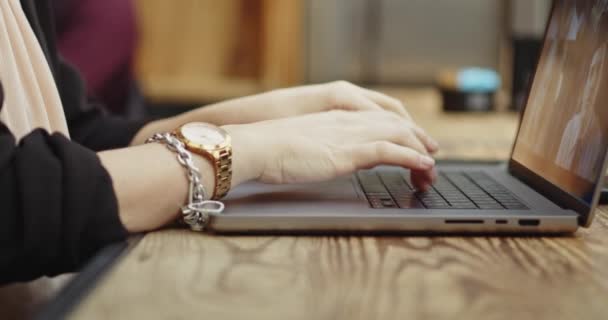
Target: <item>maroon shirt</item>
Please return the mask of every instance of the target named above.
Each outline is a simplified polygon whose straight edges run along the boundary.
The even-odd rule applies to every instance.
[[[137,34],[136,21],[133,2],[129,0],[54,0],[55,10],[57,21],[57,44],[60,52],[68,62],[74,65],[81,73],[86,82],[89,94],[98,99],[111,111],[115,113],[122,113],[125,109],[131,86],[133,82],[133,61],[137,40]]]

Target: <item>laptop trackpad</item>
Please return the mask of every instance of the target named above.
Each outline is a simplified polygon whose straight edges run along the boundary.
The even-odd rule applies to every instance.
[[[354,179],[351,176],[320,183],[283,185],[273,185],[258,183],[247,183],[240,186],[231,191],[226,199],[225,199],[227,210],[236,209],[241,206],[246,206],[249,208],[261,206],[268,207],[272,207],[288,205],[296,206],[300,205],[321,204],[365,204],[358,195]]]

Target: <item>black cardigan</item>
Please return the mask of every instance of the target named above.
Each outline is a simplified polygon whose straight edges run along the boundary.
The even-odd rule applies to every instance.
[[[14,137],[4,124],[0,122],[0,284],[33,279],[43,275],[53,275],[76,270],[99,249],[112,242],[124,240],[127,234],[118,217],[118,206],[110,176],[102,166],[95,151],[127,146],[137,131],[144,125],[145,121],[129,121],[109,116],[87,99],[84,85],[77,72],[61,60],[56,51],[50,0],[21,0],[23,9],[42,47],[58,87],[72,140],[60,134],[51,134],[39,129],[30,133],[17,144]],[[6,83],[12,79],[0,79]],[[4,92],[5,98],[12,92]]]

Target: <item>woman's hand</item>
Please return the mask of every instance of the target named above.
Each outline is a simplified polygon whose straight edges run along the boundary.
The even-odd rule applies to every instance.
[[[384,110],[392,112],[405,118],[410,119],[405,107],[399,100],[375,91],[369,90],[344,81],[338,81],[331,83],[305,86],[276,90],[256,95],[230,100],[201,108],[186,115],[192,121],[200,121],[213,123],[217,125],[242,124],[334,110],[365,111]]]
[[[272,120],[249,124],[223,126],[232,135],[233,147],[233,169],[234,179],[238,182],[254,179],[267,183],[301,183],[327,180],[381,164],[400,166],[412,169],[412,180],[417,189],[426,190],[435,178],[434,161],[428,154],[437,150],[437,145],[426,133],[410,120],[396,112],[376,111],[351,112],[346,111],[332,111],[282,119]]]
[[[135,145],[140,144],[153,133],[171,131],[183,124],[190,122],[203,122],[212,123],[219,126],[238,124],[245,124],[335,110],[356,111],[387,111],[411,122],[412,120],[405,107],[399,100],[378,92],[363,88],[344,81],[336,81],[331,83],[290,88],[276,90],[256,95],[226,101],[193,110],[174,117],[153,122],[144,127],[136,136],[131,144]]]

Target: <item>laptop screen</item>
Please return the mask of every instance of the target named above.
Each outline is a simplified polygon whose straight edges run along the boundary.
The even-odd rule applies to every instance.
[[[513,152],[513,160],[590,206],[596,186],[603,178],[602,169],[608,147],[608,0],[556,0],[545,38],[545,42]]]

